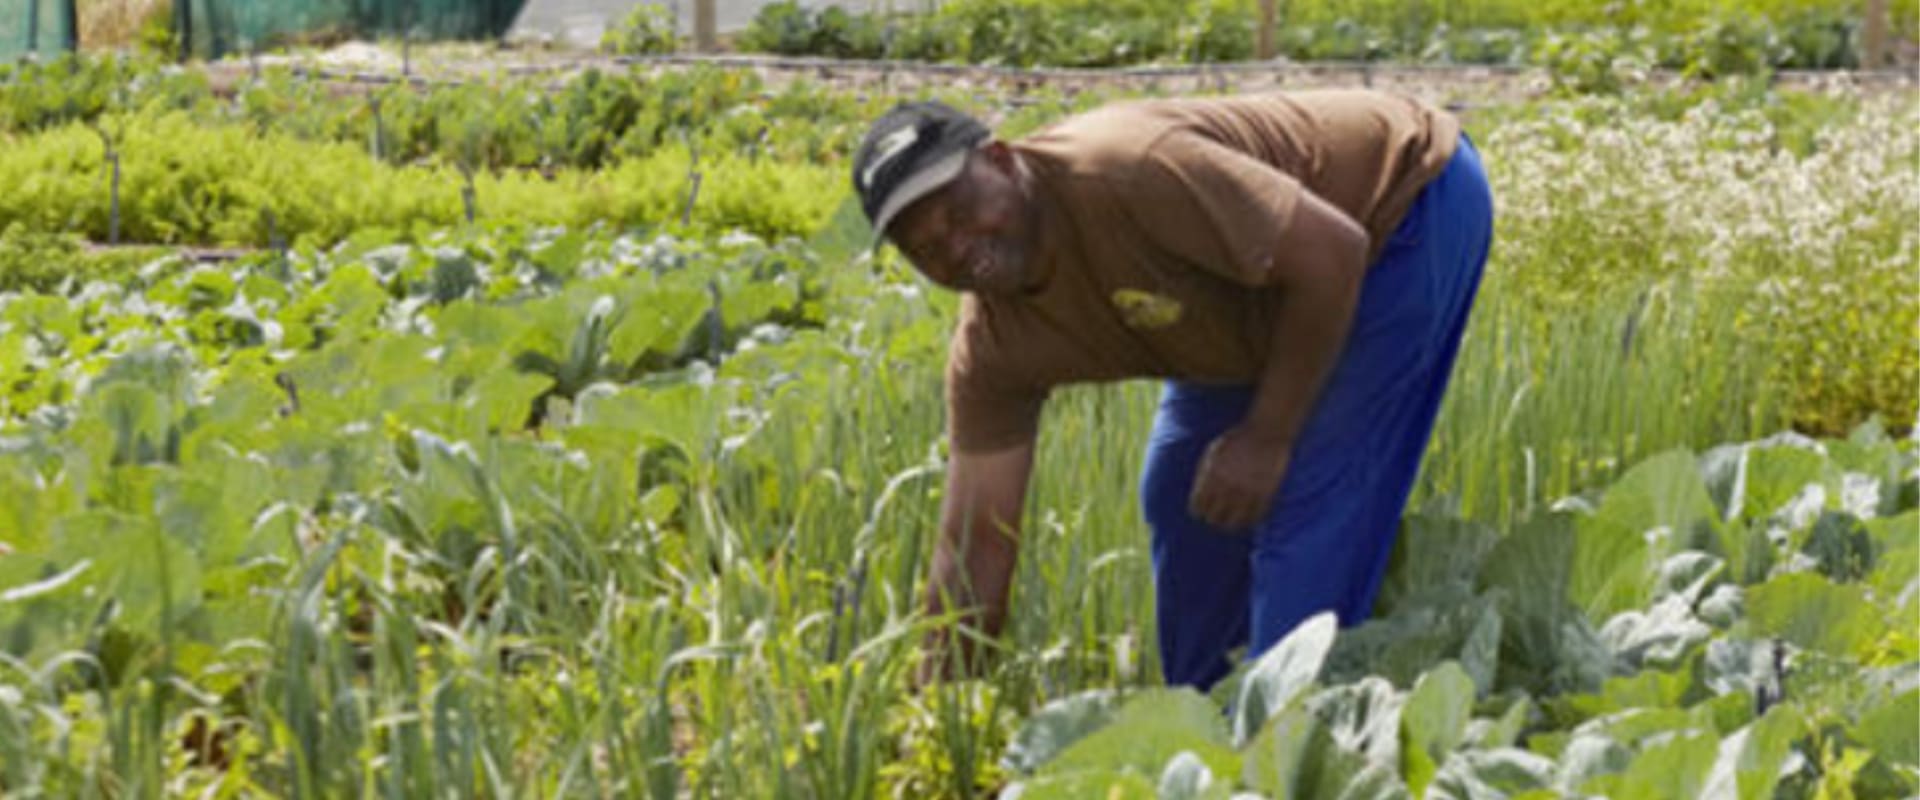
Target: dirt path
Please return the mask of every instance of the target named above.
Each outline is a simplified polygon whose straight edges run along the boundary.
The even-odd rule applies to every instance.
[[[1002,98],[1014,105],[1043,88],[1070,94],[1093,89],[1205,93],[1243,92],[1285,88],[1370,87],[1397,89],[1458,108],[1522,101],[1544,96],[1551,82],[1540,69],[1497,66],[1413,66],[1352,63],[1251,62],[1110,69],[1036,69],[874,61],[856,61],[752,55],[680,55],[640,58],[585,56],[550,51],[501,49],[472,45],[423,47],[402,54],[399,48],[356,44],[313,55],[261,58],[258,66],[283,65],[314,79],[340,84],[346,92],[402,80],[424,85],[484,80],[503,75],[521,78],[548,76],[557,84],[586,69],[673,71],[709,66],[754,72],[774,87],[804,79],[845,90],[910,94],[935,86]],[[1851,72],[1781,72],[1774,77],[1777,85],[1806,89],[1913,92],[1917,78],[1911,69]],[[247,61],[227,61],[205,66],[217,87],[231,87],[258,67]],[[1685,80],[1672,72],[1656,72],[1648,78],[1652,85],[1671,85]]]

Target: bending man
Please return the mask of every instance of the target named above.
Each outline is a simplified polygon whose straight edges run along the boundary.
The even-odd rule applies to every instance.
[[[1492,238],[1492,200],[1476,153],[1453,116],[1409,98],[1377,92],[1325,91],[1122,103],[1071,117],[1018,141],[996,140],[981,123],[941,103],[902,104],[877,121],[856,153],[853,178],[869,220],[934,284],[965,293],[945,375],[952,460],[928,594],[931,611],[959,602],[973,625],[992,636],[1003,625],[1041,408],[1051,388],[1070,382],[1157,378],[1165,382],[1140,485],[1150,527],[1161,660],[1168,683],[1207,687],[1229,672],[1228,652],[1244,644],[1256,655],[1317,611],[1332,610],[1348,625],[1367,617],[1442,398]]]

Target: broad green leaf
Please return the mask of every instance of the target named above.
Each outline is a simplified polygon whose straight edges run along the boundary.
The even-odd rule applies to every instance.
[[[1512,748],[1501,749],[1453,752],[1438,771],[1424,795],[1415,793],[1430,800],[1502,800],[1525,792],[1550,790],[1557,765],[1551,760],[1526,751]]]
[[[1854,515],[1843,512],[1828,511],[1821,513],[1804,537],[1796,537],[1800,550],[1817,561],[1817,571],[1838,583],[1860,580],[1876,567],[1875,543],[1867,530]]]
[[[1157,791],[1153,782],[1138,772],[1115,770],[1092,770],[1054,775],[1045,775],[1010,786],[1001,796],[1001,800],[1156,800]]]
[[[155,625],[175,623],[192,613],[199,603],[202,592],[200,563],[188,546],[160,529],[151,520],[104,512],[88,512],[63,519],[57,533],[54,554],[61,564],[72,565],[89,560],[95,566],[81,577],[106,595],[120,601],[122,624],[130,630],[157,636]],[[172,617],[163,617],[163,607]]]
[[[1766,523],[1743,520],[1727,524],[1721,531],[1721,548],[1725,553],[1728,566],[1727,574],[1729,579],[1742,586],[1763,582],[1775,565],[1779,554],[1768,534],[1769,527]]]
[[[314,294],[315,299],[324,304],[331,319],[332,334],[338,338],[356,335],[372,327],[385,307],[389,297],[376,276],[362,264],[350,264],[334,272]]]
[[[1216,781],[1213,774],[1202,760],[1189,751],[1182,751],[1169,761],[1159,778],[1157,796],[1159,800],[1210,800],[1226,797],[1228,786]]]
[[[239,470],[225,470],[220,462],[203,462],[199,478],[188,472],[165,476],[156,487],[154,508],[156,521],[196,552],[208,565],[227,564],[237,560],[248,544],[251,518],[265,498],[257,492],[259,487]]]
[[[1130,699],[1115,715],[1112,723],[1075,741],[1038,770],[1040,775],[1059,774],[1088,770],[1132,769],[1144,775],[1158,775],[1164,764],[1183,750],[1193,752],[1217,774],[1238,773],[1238,758],[1227,743],[1225,725],[1218,708],[1194,690],[1183,688],[1149,690]]]
[[[1093,732],[1111,723],[1114,717],[1115,698],[1111,690],[1095,689],[1052,701],[1034,712],[1015,735],[1001,761],[1007,769],[1022,773],[1030,773],[1042,766],[1068,747]]]
[[[817,253],[823,264],[830,267],[842,267],[867,252],[874,239],[874,232],[860,204],[858,195],[849,193],[840,203],[824,225],[808,241],[809,248]]]
[[[1912,599],[1920,593],[1915,587],[1920,578],[1920,534],[1920,512],[1909,511],[1894,517],[1884,517],[1866,521],[1865,528],[1878,554],[1873,572],[1865,578],[1864,584],[1871,589],[1876,600],[1888,604],[1897,602],[1906,606],[1916,606]]]
[[[1676,703],[1668,705],[1647,705],[1628,709],[1583,723],[1575,732],[1597,732],[1630,746],[1639,746],[1643,741],[1689,728],[1695,722],[1690,714]]]
[[[1657,570],[1657,582],[1654,590],[1656,599],[1677,595],[1689,603],[1697,602],[1708,587],[1715,584],[1724,570],[1725,564],[1723,560],[1705,552],[1690,550],[1675,554],[1661,563]]]
[[[1431,781],[1438,767],[1458,745],[1470,718],[1475,695],[1474,683],[1457,663],[1449,661],[1424,674],[1412,691],[1401,715],[1400,767],[1411,792],[1420,796]]]
[[[1920,535],[1915,534],[1920,531],[1920,511],[1908,511],[1895,516],[1870,519],[1863,523],[1877,551],[1883,554],[1904,550],[1909,551],[1920,550]]]
[[[1482,606],[1481,611],[1460,650],[1460,663],[1465,673],[1472,681],[1477,694],[1483,696],[1489,694],[1494,690],[1498,674],[1503,627],[1503,619],[1496,604],[1490,603]]]
[[[1242,781],[1248,786],[1279,798],[1299,797],[1304,774],[1323,759],[1324,753],[1336,747],[1330,734],[1315,714],[1301,706],[1297,705],[1285,709],[1271,718],[1256,737],[1243,748],[1244,766]]]
[[[1337,617],[1330,612],[1323,612],[1306,620],[1258,658],[1244,679],[1233,712],[1233,742],[1246,743],[1271,716],[1287,706],[1317,678],[1337,633]]]
[[[1745,617],[1745,593],[1741,586],[1730,584],[1723,584],[1715,587],[1709,595],[1701,600],[1697,608],[1699,619],[1721,630],[1730,628]]]
[[[1799,646],[1842,656],[1862,656],[1882,633],[1884,626],[1880,613],[1867,598],[1863,586],[1848,584],[1835,584],[1818,574],[1796,573],[1779,576],[1747,592],[1748,614],[1756,633],[1765,636],[1779,636]]]
[[[1763,800],[1773,797],[1792,743],[1804,724],[1796,710],[1784,705],[1772,708],[1764,717],[1726,737],[1720,744],[1716,758],[1700,795],[1705,800]]]
[[[1392,684],[1378,676],[1369,676],[1353,683],[1331,687],[1312,694],[1305,699],[1304,705],[1322,723],[1338,745],[1382,765],[1396,766],[1400,760],[1402,722],[1401,717],[1407,696],[1395,690]]]
[[[1558,759],[1559,767],[1554,779],[1554,788],[1563,796],[1576,795],[1586,785],[1600,777],[1624,772],[1633,761],[1633,752],[1612,737],[1599,733],[1581,733],[1573,736],[1563,749]]]
[[[1595,515],[1580,520],[1570,593],[1593,618],[1609,618],[1618,613],[1643,606],[1650,599],[1652,568],[1676,552],[1714,543],[1715,509],[1688,452],[1676,450],[1652,457],[1629,470],[1618,482],[1608,489]]]
[[[548,376],[501,370],[484,376],[470,388],[461,403],[473,410],[478,426],[469,427],[468,431],[473,435],[520,430],[525,427],[533,408],[534,399],[554,386],[554,380]]]
[[[1562,696],[1549,699],[1546,703],[1552,717],[1568,724],[1567,714],[1572,714],[1572,720],[1590,720],[1584,725],[1611,724],[1633,719],[1636,715],[1657,715],[1654,719],[1670,719],[1676,721],[1659,724],[1654,730],[1661,730],[1685,723],[1685,713],[1682,709],[1697,691],[1691,657],[1686,665],[1672,670],[1647,669],[1631,675],[1607,679],[1598,693]]]
[[[1375,605],[1375,616],[1386,616],[1422,594],[1444,586],[1455,585],[1471,590],[1483,560],[1501,537],[1487,525],[1464,520],[1415,515],[1405,518],[1402,531],[1396,539]]]
[[[281,432],[280,410],[286,406],[285,396],[269,375],[236,369],[229,369],[204,405],[195,406],[189,414],[190,428],[183,437],[181,448],[181,463],[190,469],[210,451],[219,451],[224,455],[233,450],[247,451],[269,447],[278,439]]]
[[[1700,458],[1700,468],[1703,484],[1719,511],[1722,521],[1733,521],[1741,516],[1745,508],[1749,445],[1735,444],[1713,448]]]
[[[1528,521],[1504,537],[1488,557],[1481,578],[1481,587],[1498,591],[1501,615],[1500,684],[1521,687],[1538,694],[1594,690],[1615,670],[1611,656],[1588,620],[1569,600],[1568,592],[1578,543],[1577,517],[1557,512]]]
[[[425,254],[431,258],[431,266],[426,280],[420,289],[437,303],[444,304],[479,293],[483,286],[482,278],[472,258],[464,251],[454,248],[433,248]]]
[[[1358,754],[1337,747],[1309,773],[1310,782],[1305,796],[1341,800],[1409,800],[1413,797],[1405,784],[1392,768],[1369,760]]]
[[[1247,786],[1277,798],[1410,798],[1404,783],[1389,768],[1341,746],[1313,712],[1296,704],[1273,717],[1244,751],[1245,769],[1241,778]]]
[[[1499,718],[1491,721],[1482,728],[1478,736],[1469,737],[1472,746],[1484,749],[1496,749],[1513,747],[1518,744],[1521,734],[1530,722],[1536,708],[1532,700],[1523,695],[1511,704]]]
[[[528,316],[508,308],[462,301],[429,311],[426,315],[433,321],[435,338],[448,348],[450,364],[458,366],[467,363],[487,363],[495,366],[511,360],[508,350],[514,341],[522,336],[529,321]]]
[[[1671,667],[1679,663],[1693,648],[1707,640],[1713,632],[1709,626],[1693,615],[1689,599],[1679,594],[1660,599],[1648,612],[1628,611],[1612,617],[1600,630],[1601,640],[1606,643],[1616,659],[1634,669],[1646,666]]]
[[[730,329],[743,329],[768,320],[777,312],[794,308],[799,303],[799,285],[789,276],[781,276],[773,280],[750,282],[735,282],[721,289],[721,313],[725,326]]]
[[[1827,460],[1818,451],[1798,446],[1782,445],[1769,447],[1756,447],[1750,452],[1747,476],[1747,514],[1754,519],[1764,519],[1775,514],[1801,494],[1807,485],[1820,483],[1827,472]]]
[[[649,354],[665,358],[677,355],[706,310],[709,300],[704,292],[685,287],[661,287],[632,297],[618,324],[614,326],[609,342],[609,358],[616,364],[630,366]]]
[[[1597,516],[1616,526],[1642,533],[1659,528],[1674,530],[1680,544],[1696,525],[1714,517],[1714,509],[1691,455],[1683,450],[1673,450],[1649,458],[1630,469],[1607,490],[1597,510]]]
[[[1435,662],[1458,659],[1478,685],[1491,688],[1497,675],[1502,623],[1497,594],[1471,596],[1468,587],[1453,583],[1446,593],[1422,593],[1417,602],[1404,605],[1389,617],[1369,620],[1340,634],[1324,668],[1328,682],[1352,680],[1375,674],[1402,686],[1409,686]]]
[[[1883,758],[1893,763],[1910,767],[1920,767],[1920,691],[1910,690],[1877,707],[1862,717],[1855,731],[1862,742]]]
[[[54,337],[64,343],[79,338],[84,330],[81,317],[69,302],[63,298],[49,295],[27,294],[13,299],[1,308],[0,321],[11,323],[18,331],[35,331],[46,337]]]
[[[1685,732],[1664,741],[1647,746],[1633,760],[1624,773],[1614,776],[1604,776],[1587,784],[1585,790],[1621,800],[1658,800],[1699,797],[1718,750],[1718,737],[1706,732]]]
[[[717,432],[717,425],[712,423],[713,409],[724,404],[717,387],[684,384],[655,389],[638,386],[609,387],[606,391],[590,391],[580,396],[575,415],[579,425],[610,427],[670,443],[685,452],[695,452],[695,445],[707,440]]]
[[[95,386],[84,401],[80,426],[100,426],[108,435],[103,439],[95,439],[111,448],[91,454],[101,466],[150,463],[169,459],[169,434],[173,427],[168,404],[151,388],[134,382],[122,381]]]
[[[1846,440],[1829,441],[1826,447],[1836,468],[1850,472],[1849,478],[1859,478],[1874,486],[1870,496],[1860,496],[1854,499],[1874,501],[1871,508],[1844,501],[1842,506],[1863,518],[1897,515],[1914,509],[1915,502],[1920,500],[1920,477],[1915,474],[1916,466],[1920,466],[1920,449],[1914,448],[1911,439],[1897,443],[1884,437],[1884,432],[1865,430],[1879,423],[1875,418]]]
[[[7,498],[8,502],[0,504],[0,541],[16,553],[39,553],[45,550],[47,533],[52,527],[52,522],[62,514],[63,493],[43,487],[40,479],[31,465],[26,463],[11,463],[8,459],[0,458],[0,495]]]
[[[1575,553],[1578,545],[1575,529],[1576,518],[1563,512],[1534,517],[1502,537],[1487,556],[1478,582],[1481,589],[1499,588],[1507,595],[1504,607],[1519,610],[1559,607],[1567,602]]]
[[[1770,642],[1758,642],[1744,639],[1718,638],[1708,643],[1699,667],[1700,681],[1717,694],[1724,695],[1739,692],[1753,693],[1773,679],[1770,674],[1772,657]]]
[[[1743,692],[1731,694],[1718,695],[1700,700],[1686,709],[1690,719],[1690,726],[1696,729],[1712,732],[1720,736],[1726,736],[1747,726],[1755,720],[1756,701],[1752,693]]]

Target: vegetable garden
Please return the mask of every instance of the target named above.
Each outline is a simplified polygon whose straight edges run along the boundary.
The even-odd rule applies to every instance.
[[[1756,79],[1605,88],[1571,82],[1527,100],[1464,101],[1463,119],[1485,153],[1499,208],[1494,256],[1374,620],[1347,630],[1316,618],[1208,695],[1159,686],[1145,531],[1133,489],[1156,386],[1074,387],[1049,402],[1009,626],[985,676],[916,688],[911,679],[928,620],[919,609],[945,465],[940,379],[956,298],[930,287],[890,248],[870,252],[845,163],[864,126],[901,95],[715,69],[622,69],[441,84],[340,85],[271,66],[220,90],[200,71],[123,58],[70,57],[0,71],[0,463],[0,793],[10,797],[295,796],[1243,798],[1247,797],[1905,797],[1920,791],[1920,295],[1913,284],[1920,204],[1920,105],[1907,90],[1783,89]],[[1014,134],[1141,88],[987,90],[957,86],[932,92]]]

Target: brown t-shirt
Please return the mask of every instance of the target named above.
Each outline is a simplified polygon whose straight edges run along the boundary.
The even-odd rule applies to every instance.
[[[1302,191],[1311,192],[1355,219],[1371,236],[1371,263],[1423,186],[1441,171],[1454,151],[1460,128],[1453,116],[1407,97],[1371,91],[1317,91],[1206,99],[1151,100],[1119,104],[1069,118],[1012,144],[1034,176],[1048,214],[1036,266],[1045,281],[1034,293],[1014,298],[967,293],[951,344],[947,373],[950,436],[955,450],[986,453],[1033,437],[1043,402],[1050,388],[1063,383],[1156,377],[1222,384],[1252,384],[1265,364],[1271,328],[1270,268]]]

